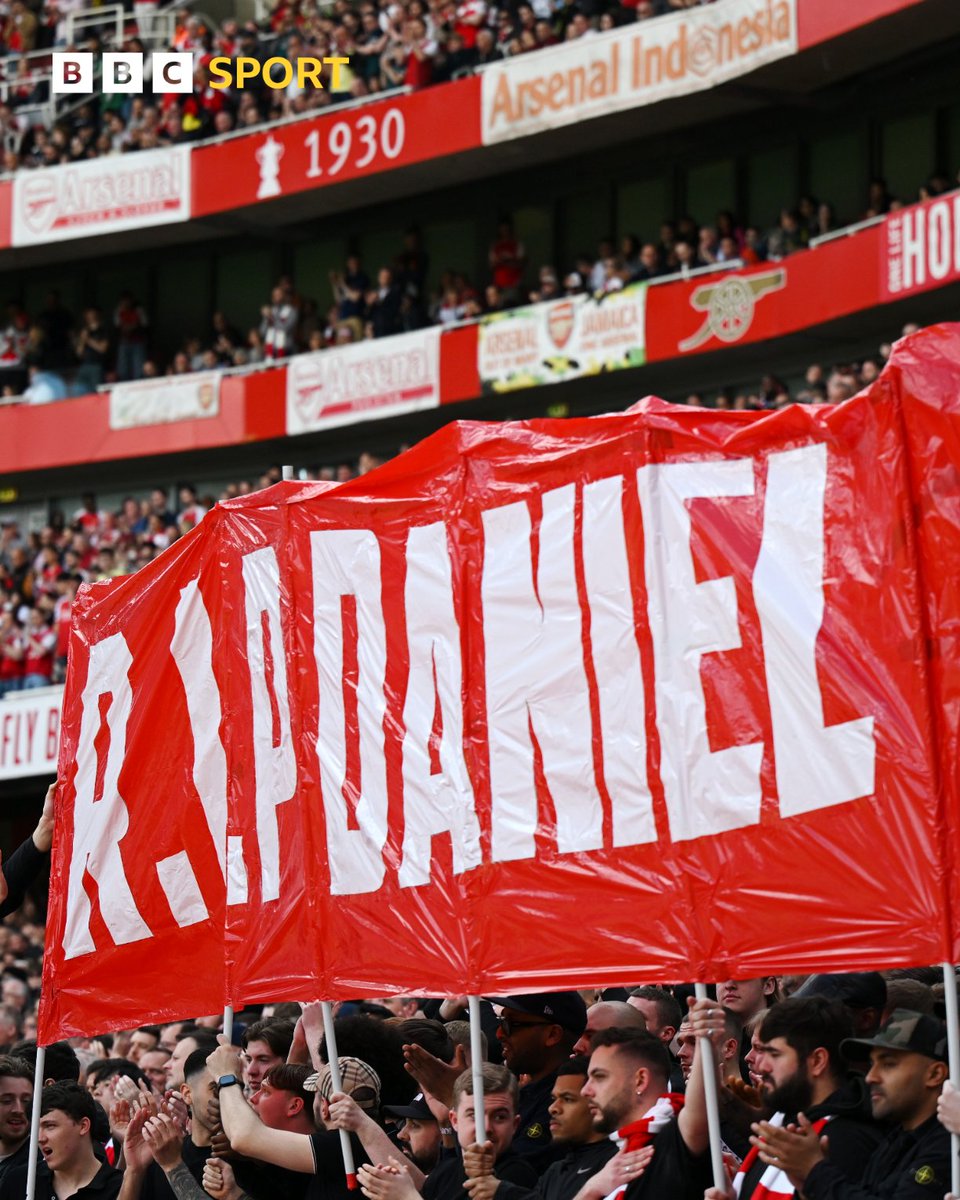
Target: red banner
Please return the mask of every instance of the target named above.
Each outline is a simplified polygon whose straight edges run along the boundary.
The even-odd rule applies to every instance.
[[[476,76],[447,85],[355,108],[327,110],[318,118],[263,128],[251,134],[195,149],[192,157],[193,185],[192,216],[198,217],[370,175],[480,147],[480,80]]]
[[[945,903],[957,799],[938,779],[940,723],[960,707],[955,580],[960,564],[955,435],[960,334],[956,328],[912,343],[874,388],[844,405],[753,414],[692,410],[649,399],[627,416],[500,425],[452,425],[378,471],[345,485],[287,484],[217,507],[198,528],[131,579],[81,591],[64,703],[59,806],[40,1032],[42,1040],[271,998],[515,990],[928,963],[960,955]],[[928,628],[942,629],[942,655],[928,687]],[[917,496],[910,483],[938,470]]]
[[[651,287],[647,307],[647,361],[657,361],[775,338],[868,308],[881,302],[874,266],[881,239],[881,227],[872,227],[791,256],[779,262],[766,262],[752,268],[699,276],[691,280]],[[832,282],[829,288],[822,286],[825,277]]]
[[[883,233],[880,243],[880,296],[884,302],[943,286],[960,278],[960,192],[954,192],[889,214],[882,226]]]

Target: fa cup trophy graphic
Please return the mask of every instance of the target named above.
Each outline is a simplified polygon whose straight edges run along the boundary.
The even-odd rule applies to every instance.
[[[257,200],[281,195],[281,189],[279,181],[279,165],[285,149],[282,144],[274,140],[271,134],[257,151],[255,156],[260,168],[260,182],[257,194]]]

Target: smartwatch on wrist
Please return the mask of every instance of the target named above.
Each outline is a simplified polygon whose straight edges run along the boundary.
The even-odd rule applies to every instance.
[[[230,1073],[220,1076],[217,1081],[218,1085],[220,1089],[234,1085],[237,1085],[241,1082],[235,1074]]]

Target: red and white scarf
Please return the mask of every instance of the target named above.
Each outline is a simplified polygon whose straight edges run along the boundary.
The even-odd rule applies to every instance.
[[[744,1200],[791,1200],[796,1192],[782,1168],[769,1164],[758,1182],[750,1197],[744,1197]],[[733,1190],[736,1197],[740,1198],[746,1175],[750,1172],[759,1156],[759,1148],[755,1146],[750,1149],[733,1181]],[[824,1117],[812,1124],[812,1132],[818,1136],[830,1118]],[[780,1111],[770,1118],[769,1124],[782,1127],[786,1115]]]
[[[631,1152],[644,1148],[652,1142],[656,1134],[670,1123],[682,1109],[684,1102],[684,1096],[673,1093],[668,1093],[659,1097],[654,1104],[643,1117],[612,1134],[610,1139],[618,1145],[618,1150]],[[604,1200],[619,1200],[623,1195],[628,1185],[622,1184],[612,1191]]]

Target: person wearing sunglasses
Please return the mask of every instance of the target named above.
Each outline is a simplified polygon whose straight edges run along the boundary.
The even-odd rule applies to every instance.
[[[505,1065],[518,1077],[527,1077],[519,1093],[519,1127],[513,1141],[513,1151],[527,1158],[539,1172],[562,1154],[562,1148],[551,1144],[549,1106],[558,1068],[568,1060],[587,1023],[586,1006],[579,994],[560,992],[490,998],[499,1009],[497,1035]]]

